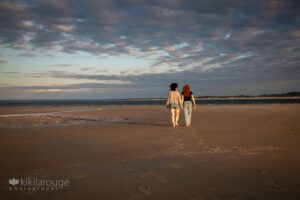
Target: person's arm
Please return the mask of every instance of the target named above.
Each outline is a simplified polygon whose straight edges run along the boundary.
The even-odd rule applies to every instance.
[[[182,106],[184,101],[184,96],[182,92],[181,95],[181,100]],[[184,106],[180,107],[183,108],[183,107]]]
[[[168,98],[166,104],[168,106],[170,102],[170,91],[168,94]]]
[[[179,95],[181,94],[178,92],[179,96],[179,100],[178,98],[179,102],[179,104],[182,109],[183,107],[183,95]]]
[[[194,107],[194,109],[196,109],[196,105],[194,95],[191,96]]]

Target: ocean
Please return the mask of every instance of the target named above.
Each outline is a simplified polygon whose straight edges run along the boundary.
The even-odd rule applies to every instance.
[[[147,99],[124,99],[102,100],[97,99],[85,100],[81,100],[75,99],[69,100],[70,99],[66,100],[0,100],[0,107],[23,106],[96,106],[115,105],[113,106],[120,105],[165,105],[166,100],[164,99],[155,100]],[[213,99],[197,100],[196,103],[201,105],[214,104],[214,105],[219,104],[296,104],[300,103],[300,99],[291,98],[289,99]]]

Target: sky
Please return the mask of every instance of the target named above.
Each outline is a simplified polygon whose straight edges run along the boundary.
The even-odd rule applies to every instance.
[[[166,97],[171,82],[178,82],[180,91],[184,84],[189,84],[195,96],[218,95],[256,95],[269,93],[282,93],[300,90],[300,0],[149,0],[22,0],[0,1],[0,99],[102,99]]]

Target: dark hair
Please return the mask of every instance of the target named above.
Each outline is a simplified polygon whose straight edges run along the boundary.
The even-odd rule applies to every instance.
[[[176,83],[171,83],[170,87],[171,91],[175,91],[178,86],[178,84]]]

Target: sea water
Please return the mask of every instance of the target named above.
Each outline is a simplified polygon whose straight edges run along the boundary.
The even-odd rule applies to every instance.
[[[148,99],[120,99],[106,100],[92,99],[88,100],[68,99],[64,99],[60,100],[0,100],[0,107],[21,106],[95,106],[116,105],[114,106],[123,105],[165,105],[167,99],[154,99],[156,100]],[[196,101],[197,104],[254,104],[295,104],[300,103],[300,99],[294,98],[286,99],[205,99]]]

